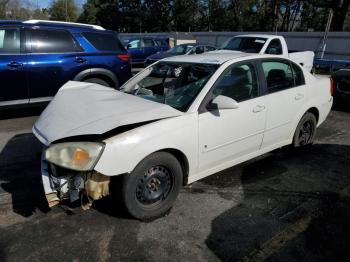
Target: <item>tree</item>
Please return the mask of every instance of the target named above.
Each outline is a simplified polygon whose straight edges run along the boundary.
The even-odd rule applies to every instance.
[[[87,1],[83,6],[83,12],[82,12],[77,20],[77,22],[83,23],[94,24],[98,24],[98,22],[96,18],[96,15],[98,11],[98,8],[96,7],[95,0],[87,0]]]
[[[50,17],[51,20],[64,21],[74,22],[77,18],[77,7],[75,4],[74,0],[54,0],[51,5],[49,9],[49,13]]]

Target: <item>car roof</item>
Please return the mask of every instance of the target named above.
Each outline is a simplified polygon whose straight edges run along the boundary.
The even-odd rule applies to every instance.
[[[213,52],[208,52],[203,54],[191,55],[185,55],[175,56],[163,59],[160,61],[169,62],[195,63],[212,64],[220,65],[228,61],[233,60],[239,60],[246,57],[250,59],[267,58],[276,58],[276,56],[270,55],[266,55],[247,53],[225,52],[218,53],[214,51]]]
[[[85,31],[91,31],[108,32],[112,32],[112,31],[104,29],[103,27],[96,25],[95,25],[76,23],[58,21],[42,20],[28,20],[24,21],[14,20],[0,20],[0,25],[13,25],[34,26],[41,26],[50,28],[58,28],[71,29]]]
[[[252,37],[263,38],[267,38],[278,37],[277,35],[261,34],[246,34],[242,35],[237,35],[233,37]]]

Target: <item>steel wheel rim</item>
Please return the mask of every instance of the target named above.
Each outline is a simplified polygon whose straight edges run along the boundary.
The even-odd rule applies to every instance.
[[[301,146],[306,145],[310,143],[313,137],[314,133],[314,125],[312,121],[310,120],[308,120],[304,122],[299,132],[299,138],[298,136],[299,142],[299,143]]]
[[[137,184],[136,191],[136,199],[138,203],[146,207],[151,207],[160,203],[164,201],[169,195],[172,190],[174,182],[173,176],[169,169],[163,166],[157,166],[152,167],[145,171],[143,177],[139,179]]]

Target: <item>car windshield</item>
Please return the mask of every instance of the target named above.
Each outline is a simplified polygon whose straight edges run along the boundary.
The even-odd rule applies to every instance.
[[[194,47],[191,45],[178,45],[172,48],[165,52],[169,53],[179,55],[185,54],[192,48]]]
[[[220,49],[238,51],[249,53],[259,53],[265,43],[267,39],[266,38],[254,37],[234,37],[223,43]]]
[[[123,86],[121,87],[121,91],[156,102],[166,104],[178,110],[185,112],[189,107],[207,82],[220,65],[193,63],[179,63],[161,62],[147,68],[131,79]]]

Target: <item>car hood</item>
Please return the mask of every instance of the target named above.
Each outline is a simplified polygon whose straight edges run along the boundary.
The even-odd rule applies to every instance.
[[[179,116],[184,113],[166,105],[154,102],[128,94],[106,87],[96,84],[70,81],[60,88],[56,95],[37,120],[32,129],[36,137],[43,143],[48,145],[57,140],[73,136],[88,135],[100,135],[121,126]]]
[[[162,53],[157,53],[149,56],[148,58],[147,56],[147,59],[154,60],[158,60],[169,57],[175,56],[176,54],[169,53],[165,52],[160,52]]]

